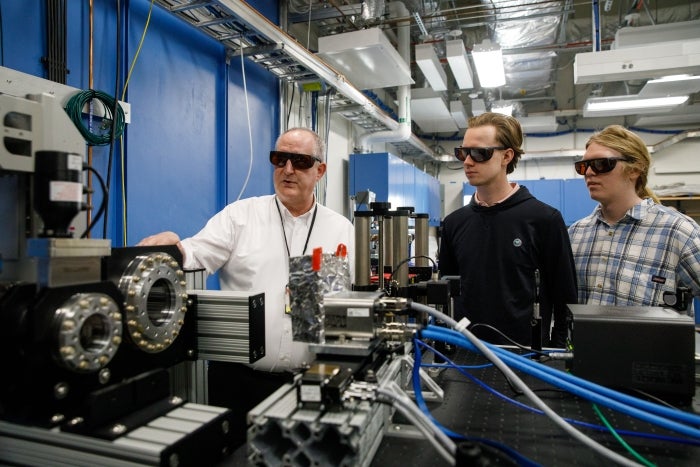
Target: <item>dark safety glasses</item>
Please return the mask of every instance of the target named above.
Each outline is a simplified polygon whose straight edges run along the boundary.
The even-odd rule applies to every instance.
[[[456,147],[454,150],[455,157],[461,161],[465,161],[468,155],[476,162],[483,162],[487,161],[491,159],[495,150],[500,150],[509,149],[506,147]]]
[[[627,161],[628,159],[621,157],[612,157],[608,158],[600,158],[578,161],[574,163],[575,172],[580,175],[584,175],[589,167],[592,169],[595,174],[608,173],[614,169],[618,161]]]
[[[293,169],[304,170],[311,168],[315,162],[323,162],[320,158],[314,156],[280,151],[270,151],[270,162],[275,166],[281,168],[286,165],[287,161],[291,161]]]

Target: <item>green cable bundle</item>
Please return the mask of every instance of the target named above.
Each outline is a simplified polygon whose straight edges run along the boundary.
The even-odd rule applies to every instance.
[[[115,98],[103,92],[90,89],[90,90],[81,91],[72,96],[66,104],[65,110],[89,145],[93,146],[108,145],[112,140],[112,134],[113,110],[115,106]],[[94,99],[102,103],[105,114],[99,126],[99,132],[93,132],[86,126],[83,120],[83,107]],[[114,135],[115,139],[120,137],[123,133],[125,122],[124,110],[117,104],[117,114],[115,123]],[[100,122],[96,118],[95,122]]]

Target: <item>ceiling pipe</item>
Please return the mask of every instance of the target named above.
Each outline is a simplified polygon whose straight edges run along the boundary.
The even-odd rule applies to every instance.
[[[647,147],[650,153],[653,154],[677,143],[683,140],[690,138],[696,138],[700,137],[700,130],[687,130],[682,132],[665,139],[653,145]]]
[[[407,140],[412,137],[411,124],[411,117],[410,104],[411,94],[410,85],[399,86],[397,90],[398,110],[398,114],[399,124],[397,129],[377,132],[366,133],[360,136],[358,142],[359,152],[371,152],[371,146],[375,143],[385,143],[402,142]],[[409,19],[397,23],[398,51],[401,57],[405,60],[407,64],[410,64],[410,20]],[[408,10],[403,2],[393,1],[388,4],[389,13],[391,18],[407,18],[409,14]]]

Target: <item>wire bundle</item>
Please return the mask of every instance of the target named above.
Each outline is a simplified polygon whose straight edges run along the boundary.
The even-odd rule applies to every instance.
[[[439,327],[430,326],[421,332],[421,338],[428,339],[441,340],[482,354],[492,362],[527,398],[559,427],[574,438],[609,460],[621,465],[639,465],[604,446],[575,429],[541,400],[514,372],[510,366],[564,389],[597,404],[605,406],[642,420],[685,435],[694,440],[700,440],[700,416],[675,409],[671,409],[635,398],[531,361],[479,340],[464,326],[448,316],[428,306],[413,302],[410,306],[419,311],[423,311],[460,331],[458,332]],[[424,411],[428,407],[420,407]],[[417,401],[421,405],[418,396]]]
[[[74,123],[89,145],[94,146],[108,145],[113,139],[111,130],[114,119],[113,109],[116,107],[116,125],[114,133],[114,138],[118,138],[123,134],[125,122],[125,116],[122,108],[118,105],[115,106],[115,98],[104,92],[95,90],[89,89],[77,93],[70,98],[66,104],[65,111]],[[88,119],[88,127],[83,121],[83,108],[93,100],[97,100],[102,104],[104,111],[104,119],[111,123],[108,125],[101,125],[103,132],[93,132],[91,128],[93,115],[91,112]]]

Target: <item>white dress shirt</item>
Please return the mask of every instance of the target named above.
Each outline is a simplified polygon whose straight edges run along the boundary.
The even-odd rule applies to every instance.
[[[308,344],[292,341],[291,317],[284,313],[285,299],[285,288],[289,280],[289,268],[287,248],[284,241],[285,235],[291,257],[311,254],[314,248],[321,247],[324,253],[335,253],[338,243],[344,243],[347,247],[352,279],[354,268],[354,227],[348,219],[326,207],[318,204],[315,222],[311,226],[314,209],[296,218],[279,202],[279,212],[275,202],[275,194],[240,200],[230,204],[210,219],[204,228],[192,237],[182,240],[181,244],[185,252],[185,269],[205,268],[211,275],[218,270],[221,289],[265,294],[265,330],[266,356],[251,366],[256,369],[278,372],[299,367],[304,362],[311,363],[315,357],[308,349]],[[303,249],[308,235],[309,240],[305,253]]]

